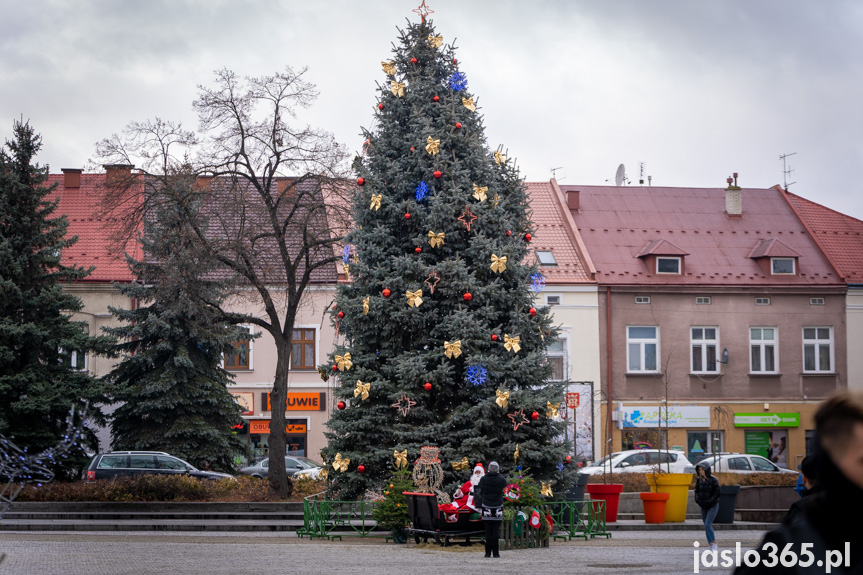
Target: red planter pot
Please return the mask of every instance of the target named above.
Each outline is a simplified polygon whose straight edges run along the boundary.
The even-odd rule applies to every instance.
[[[668,500],[670,496],[668,493],[662,493],[644,492],[639,494],[643,503],[644,513],[644,518],[646,523],[651,523],[660,524],[665,522],[666,506]]]
[[[606,503],[606,522],[616,522],[618,511],[620,494],[623,489],[623,484],[598,484],[589,483],[586,487],[586,491],[593,500],[604,500]]]

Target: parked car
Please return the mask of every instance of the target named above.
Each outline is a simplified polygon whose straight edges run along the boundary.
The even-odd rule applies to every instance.
[[[742,473],[769,473],[798,474],[798,471],[793,470],[780,467],[770,461],[764,457],[757,455],[737,453],[722,453],[720,454],[708,454],[704,457],[698,459],[697,463],[705,462],[710,464],[713,473],[721,472]],[[694,472],[696,467],[693,465],[689,471]]]
[[[322,465],[308,458],[296,456],[285,456],[285,462],[286,470],[289,477],[302,470],[313,469],[315,468],[320,469]],[[266,478],[268,474],[269,459],[265,459],[252,466],[243,467],[238,472],[258,478]]]
[[[118,477],[137,476],[148,474],[167,475],[183,474],[202,479],[219,480],[234,477],[230,474],[199,470],[187,462],[181,459],[164,452],[144,451],[113,451],[95,455],[91,460],[86,471],[86,480],[91,481]]]
[[[652,449],[641,449],[617,452],[581,469],[579,473],[591,475],[600,474],[609,470],[609,459],[611,459],[611,466],[612,472],[633,472],[648,473],[653,472],[656,468],[673,473],[683,473],[688,468],[694,468],[682,451],[668,451]]]
[[[293,476],[294,479],[299,479],[305,477],[309,478],[313,480],[317,480],[318,479],[323,468],[321,467],[313,467],[297,471]]]

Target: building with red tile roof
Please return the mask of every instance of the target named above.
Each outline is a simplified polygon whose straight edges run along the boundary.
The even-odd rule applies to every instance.
[[[599,291],[601,381],[604,398],[611,398],[603,410],[604,427],[614,450],[661,444],[683,447],[690,456],[710,450],[739,451],[762,449],[768,438],[763,428],[750,427],[759,415],[774,415],[781,426],[774,430],[770,455],[780,464],[793,468],[804,454],[816,402],[847,384],[846,363],[845,286],[842,275],[778,189],[739,188],[735,177],[726,188],[693,188],[560,185],[592,265]],[[657,416],[667,399],[673,421],[669,429],[658,431]]]

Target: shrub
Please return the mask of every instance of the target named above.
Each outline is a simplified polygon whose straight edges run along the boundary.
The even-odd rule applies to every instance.
[[[721,485],[734,485],[749,486],[762,485],[795,486],[798,477],[794,474],[774,473],[736,473],[722,472],[715,474]],[[604,478],[604,474],[591,475],[588,483],[618,483],[623,485],[623,492],[645,492],[650,491],[649,479],[654,475],[650,473],[618,472]],[[695,477],[693,473],[690,489],[694,487]]]

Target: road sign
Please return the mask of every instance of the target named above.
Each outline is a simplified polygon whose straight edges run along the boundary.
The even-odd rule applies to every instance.
[[[800,412],[794,413],[738,413],[734,415],[734,427],[800,427]]]

